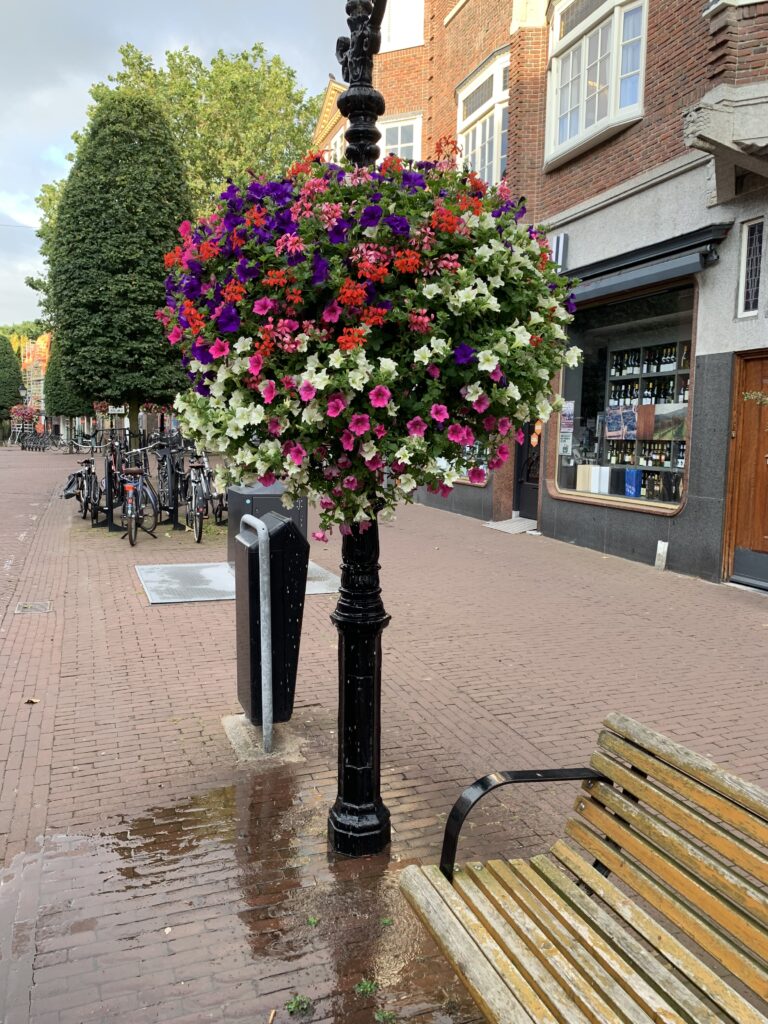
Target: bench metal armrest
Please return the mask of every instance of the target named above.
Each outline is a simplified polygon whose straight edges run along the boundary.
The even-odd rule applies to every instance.
[[[604,780],[604,776],[589,768],[557,769],[495,772],[480,779],[465,789],[453,807],[447,820],[440,862],[440,870],[450,883],[452,879],[460,831],[469,813],[482,798],[495,789],[506,785],[524,783],[587,780]]]

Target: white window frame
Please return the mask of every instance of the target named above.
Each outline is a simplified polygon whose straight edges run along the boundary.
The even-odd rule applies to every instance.
[[[346,149],[346,144],[345,133],[349,123],[345,121],[343,125],[331,139],[328,149],[328,162],[338,164],[343,160]]]
[[[501,157],[501,148],[502,136],[508,131],[509,111],[509,86],[505,89],[503,84],[505,71],[509,69],[510,55],[508,49],[490,62],[482,64],[471,77],[463,83],[457,93],[457,137],[463,151],[456,160],[460,167],[468,156],[468,137],[473,129],[489,116],[493,115],[493,170],[491,184],[497,184],[502,178]],[[464,101],[491,76],[493,76],[491,96],[465,119],[463,115]],[[507,143],[506,163],[509,159],[509,152]]]
[[[380,54],[424,45],[424,32],[425,4],[424,0],[388,0],[381,28],[381,41]]]
[[[400,115],[379,119],[378,126],[382,136],[379,145],[382,160],[392,152],[385,147],[386,129],[394,127],[401,129],[405,126],[413,125],[413,161],[418,161],[422,159],[421,153],[422,149],[422,114],[413,114],[409,115]]]
[[[739,269],[737,307],[737,317],[741,319],[755,318],[759,316],[759,311],[763,271],[765,261],[766,239],[766,231],[765,218],[759,217],[742,222],[739,255]],[[758,308],[753,310],[745,310],[745,299],[747,251],[749,227],[762,222],[763,228],[761,251],[761,258],[758,282]]]
[[[607,0],[560,40],[559,37],[561,16],[574,0],[559,0],[555,7],[550,27],[544,171],[552,170],[641,120],[644,114],[644,102],[648,17],[648,0]],[[583,123],[585,105],[584,96],[580,95],[579,111],[580,127],[578,134],[562,143],[558,141],[559,119],[559,83],[561,63],[579,43],[585,49],[587,37],[598,28],[611,21],[611,45],[609,67],[609,104],[608,115],[587,128]],[[622,20],[625,12],[638,6],[642,6],[639,69],[638,102],[631,106],[619,108],[620,84],[620,55]],[[582,72],[586,72],[586,55],[583,51],[581,62]],[[582,73],[581,86],[584,91],[586,75]]]

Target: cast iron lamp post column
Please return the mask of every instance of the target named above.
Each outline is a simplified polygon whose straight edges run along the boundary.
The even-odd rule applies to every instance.
[[[343,539],[340,596],[336,610],[331,617],[339,632],[339,714],[338,797],[329,814],[328,833],[333,851],[350,857],[380,853],[390,843],[390,815],[380,796],[381,681],[381,633],[390,621],[382,603],[379,582],[379,549],[378,522],[374,519],[364,533],[355,524]],[[384,98],[372,87],[373,59],[381,44],[380,28],[387,0],[348,0],[345,7],[351,36],[337,41],[337,54],[349,89],[338,99],[338,107],[351,123],[346,133],[348,158],[359,166],[373,165],[379,156],[377,119],[385,110]]]

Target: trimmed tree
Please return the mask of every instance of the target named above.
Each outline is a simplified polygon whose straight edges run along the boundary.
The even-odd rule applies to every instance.
[[[142,401],[168,402],[185,382],[177,358],[164,340],[162,329],[154,315],[165,275],[163,254],[174,244],[178,225],[191,211],[182,162],[164,118],[151,102],[131,92],[115,91],[104,96],[95,108],[62,195],[50,251],[50,307],[61,350],[63,380],[90,400],[101,399],[128,405],[131,430],[137,434],[139,408]]]
[[[7,336],[0,334],[0,440],[5,436],[5,423],[10,417],[10,408],[20,402],[19,390],[23,385],[23,381],[20,362]]]
[[[44,382],[45,406],[47,415],[68,417],[69,424],[70,448],[72,433],[72,421],[74,417],[83,415],[90,411],[90,403],[77,389],[72,387],[68,380],[64,377],[61,349],[58,339],[54,336],[52,340],[49,359]]]

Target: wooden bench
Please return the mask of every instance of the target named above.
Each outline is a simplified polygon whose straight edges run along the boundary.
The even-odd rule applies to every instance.
[[[440,867],[409,866],[401,875],[401,889],[488,1020],[500,1024],[713,1024],[766,1024],[768,1011],[768,793],[624,716],[615,713],[606,719],[588,769],[540,772],[499,773],[481,780],[462,794],[449,819]],[[545,856],[454,867],[459,830],[470,809],[486,794],[501,785],[568,778],[585,780],[575,806],[578,816],[567,823],[566,833],[580,851],[559,840]]]

